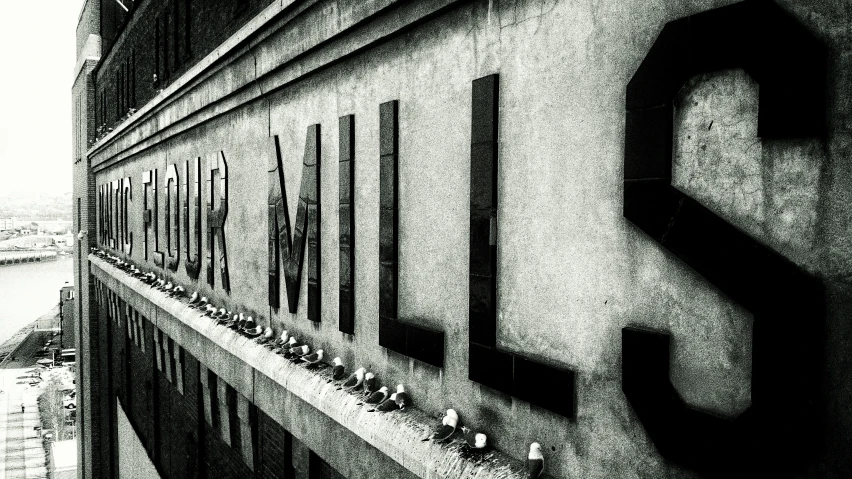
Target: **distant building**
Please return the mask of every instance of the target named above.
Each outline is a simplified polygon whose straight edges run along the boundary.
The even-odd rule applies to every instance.
[[[69,233],[68,234],[53,236],[53,240],[55,245],[61,247],[73,247],[74,243],[74,235]]]
[[[2,231],[11,230],[15,228],[15,219],[10,217],[6,218],[0,218],[0,231]]]
[[[73,285],[66,285],[61,288],[60,293],[60,312],[61,342],[60,349],[76,348],[75,315],[76,293]]]

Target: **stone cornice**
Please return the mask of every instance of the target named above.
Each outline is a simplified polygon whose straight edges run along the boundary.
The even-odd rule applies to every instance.
[[[337,2],[326,0],[305,1],[283,0],[270,5],[128,119],[99,141],[87,153],[96,172],[150,148],[161,142],[258,99],[388,39],[454,6],[461,4],[465,0],[425,0],[417,2],[403,2],[399,0],[371,0],[367,2]],[[293,40],[294,22],[303,20],[306,15],[313,27],[309,30],[299,29],[298,41]]]

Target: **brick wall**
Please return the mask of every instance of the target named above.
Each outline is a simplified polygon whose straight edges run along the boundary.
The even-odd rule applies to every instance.
[[[76,52],[79,54],[90,34],[97,34],[99,30],[100,8],[100,0],[86,0],[81,8],[76,31]]]
[[[93,410],[96,417],[109,419],[92,422],[94,432],[89,439],[92,444],[94,477],[117,477],[118,461],[117,398],[121,403],[129,421],[159,474],[165,478],[238,478],[253,477],[269,479],[343,478],[336,471],[271,417],[256,407],[155,327],[146,317],[127,305],[121,297],[98,281],[92,298],[96,302],[94,336],[102,347],[96,349],[97,359],[89,363],[96,372],[91,378]],[[204,394],[210,395],[205,406]],[[205,407],[212,408],[205,417]]]
[[[171,353],[172,360],[167,356],[163,371],[156,371],[158,390],[158,400],[154,410],[157,417],[156,423],[158,443],[156,447],[155,462],[163,477],[184,478],[200,477],[201,454],[199,425],[198,362],[185,352],[178,350]],[[182,379],[184,392],[179,391],[176,383]],[[182,369],[182,375],[175,374],[178,368]],[[182,357],[182,365],[174,356]],[[165,368],[172,368],[168,372]]]
[[[154,436],[154,417],[151,413],[154,408],[154,383],[153,326],[149,320],[135,311],[138,318],[140,333],[139,345],[132,346],[129,357],[130,362],[129,373],[129,400],[126,409],[127,415],[149,456],[153,454]]]
[[[91,339],[89,344],[90,366],[90,394],[92,418],[89,433],[91,440],[92,477],[101,477],[109,475],[112,470],[111,465],[110,447],[112,443],[111,436],[109,399],[111,395],[112,388],[110,378],[109,338],[110,304],[110,292],[106,291],[99,299],[97,308],[98,314],[90,316],[89,331]]]
[[[285,479],[294,479],[295,475],[292,458],[292,435],[261,410],[258,409],[258,448],[258,459],[257,478],[262,479],[280,478]]]
[[[110,46],[104,39],[104,56],[96,71],[97,113],[96,124],[112,127],[124,116],[131,107],[138,109],[155,96],[159,90],[165,88],[194,64],[214,49],[272,1],[270,0],[155,0],[139,3],[130,15],[121,33]]]

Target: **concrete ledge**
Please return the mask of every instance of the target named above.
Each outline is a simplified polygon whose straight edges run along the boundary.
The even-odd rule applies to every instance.
[[[288,415],[285,396],[274,389],[279,388],[307,403],[416,475],[423,478],[526,478],[523,464],[494,449],[477,459],[464,457],[460,436],[448,444],[441,445],[420,440],[438,423],[436,419],[415,408],[387,413],[369,413],[367,407],[357,405],[358,398],[336,388],[335,384],[326,382],[330,370],[313,372],[291,362],[227,328],[219,326],[183,301],[171,297],[130,276],[94,255],[88,255],[93,274],[129,302],[142,313],[155,312],[149,318],[160,329],[252,402],[278,421],[286,424],[295,420],[283,421],[282,415]],[[399,378],[383,378],[380,371],[376,376],[392,390]]]

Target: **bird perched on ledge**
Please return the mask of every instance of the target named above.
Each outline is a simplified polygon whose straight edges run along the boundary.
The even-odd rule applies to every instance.
[[[235,314],[230,318],[224,321],[222,324],[231,329],[239,329],[240,325],[245,323],[245,317],[243,313],[238,313],[240,314]]]
[[[190,307],[195,307],[199,302],[201,298],[200,297],[197,291],[196,291],[194,292],[193,292],[189,299],[189,303],[188,303]]]
[[[539,443],[533,442],[530,446],[530,450],[526,464],[526,470],[528,479],[536,479],[540,477],[543,471],[544,460]]]
[[[365,376],[363,387],[364,390],[363,393],[364,396],[368,396],[376,390],[376,384],[377,380],[372,372],[368,372]]]
[[[369,409],[368,412],[376,412],[374,411],[383,412],[389,412],[398,409],[398,406],[396,402],[397,393],[393,393],[388,399],[382,402],[372,409]]]
[[[455,433],[459,420],[458,415],[454,409],[448,409],[442,420],[442,423],[433,430],[431,434],[421,440],[425,442],[431,440],[438,443],[444,442],[448,439]]]
[[[318,349],[316,352],[300,357],[299,359],[306,364],[306,368],[310,369],[314,369],[320,366],[322,362],[324,356],[324,352],[322,349]]]
[[[292,335],[288,340],[287,344],[286,344],[277,352],[289,360],[292,356],[290,353],[290,349],[295,348],[299,346],[297,338]]]
[[[241,330],[242,334],[250,338],[255,338],[260,336],[264,331],[263,327],[261,325],[257,325],[253,328],[248,327],[242,331]]]
[[[239,320],[239,315],[235,314],[231,316],[223,318],[217,320],[216,324],[219,325],[224,325],[227,327],[229,327],[234,324]]]
[[[251,337],[257,336],[263,332],[262,328],[254,322],[252,315],[245,318],[245,322],[242,327],[237,331],[241,334],[246,335],[251,335]]]
[[[279,348],[287,342],[289,338],[287,330],[283,330],[279,338],[273,341],[267,342],[264,346],[268,349],[272,350],[273,349]]]
[[[310,352],[310,347],[306,345],[299,346],[289,349],[290,359],[292,363],[298,363],[302,357],[308,355]]]
[[[332,377],[326,381],[329,383],[332,381],[339,381],[344,378],[345,372],[345,368],[340,357],[335,357],[333,360]]]
[[[342,384],[336,389],[338,390],[345,389],[349,392],[359,389],[362,385],[364,380],[366,368],[360,367]]]
[[[482,452],[487,450],[487,436],[482,433],[475,433],[475,431],[463,425],[461,428],[464,440],[466,444],[464,446],[468,452]]]
[[[240,331],[248,326],[248,321],[252,317],[247,318],[241,313],[237,322],[229,325],[228,327],[235,330]],[[254,326],[253,321],[251,326]]]
[[[409,394],[405,390],[404,386],[400,383],[397,387],[396,398],[395,400],[400,410],[405,410],[406,407],[413,405],[413,401]]]
[[[374,405],[380,404],[386,400],[388,396],[388,389],[386,386],[382,386],[379,390],[374,392],[362,402],[358,402],[357,405],[367,404]]]
[[[265,327],[263,334],[254,340],[259,344],[264,344],[270,342],[271,339],[273,335],[273,331],[271,327],[267,327],[266,329]]]

